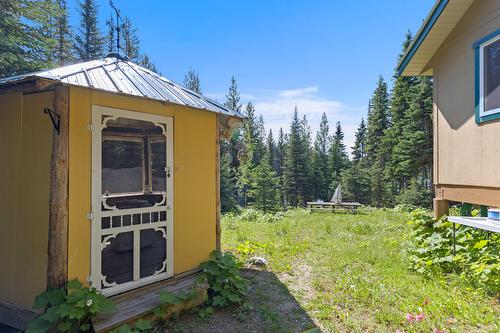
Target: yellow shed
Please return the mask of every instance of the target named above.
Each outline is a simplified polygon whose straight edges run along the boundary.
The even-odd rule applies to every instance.
[[[46,290],[47,286],[61,285],[74,277],[111,297],[125,297],[128,301],[147,290],[175,284],[196,272],[200,263],[208,259],[210,253],[218,247],[220,233],[219,170],[219,137],[240,124],[243,118],[240,114],[133,63],[120,54],[110,54],[104,59],[75,64],[47,71],[0,79],[0,175],[0,209],[2,213],[0,241],[0,322],[20,328],[33,314],[30,310],[36,295]]]

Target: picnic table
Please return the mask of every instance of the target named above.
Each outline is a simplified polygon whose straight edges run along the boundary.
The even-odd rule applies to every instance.
[[[360,203],[356,202],[342,202],[338,203],[330,202],[314,201],[316,202],[307,202],[307,207],[312,211],[338,211],[340,210],[345,211],[349,211],[352,213],[356,213],[358,207],[362,206]]]

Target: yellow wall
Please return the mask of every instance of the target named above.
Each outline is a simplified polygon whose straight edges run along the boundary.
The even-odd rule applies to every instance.
[[[70,172],[69,189],[69,257],[68,270],[69,278],[76,278],[85,281],[90,273],[90,222],[87,218],[87,214],[90,210],[91,190],[91,133],[87,127],[91,122],[91,108],[92,104],[162,115],[173,116],[174,122],[174,273],[180,273],[193,269],[208,258],[209,254],[215,247],[215,227],[216,205],[215,196],[216,114],[180,106],[143,99],[102,93],[83,88],[71,87],[70,94],[70,147],[69,168]]]
[[[472,44],[500,27],[500,8],[497,0],[482,0],[474,2],[431,61],[434,73],[434,168],[434,183],[439,184],[466,185],[494,187],[500,187],[500,121],[491,121],[479,125],[475,123],[474,77],[474,52]]]
[[[53,94],[49,92],[22,96],[20,93],[0,95],[0,172],[1,176],[0,181],[0,229],[2,230],[0,238],[0,299],[26,307],[32,308],[34,296],[45,290],[46,284],[48,223],[50,179],[50,164],[52,133],[52,127],[49,117],[42,112],[44,107],[52,107]]]

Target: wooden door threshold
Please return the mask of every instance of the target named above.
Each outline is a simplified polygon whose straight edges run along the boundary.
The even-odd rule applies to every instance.
[[[180,274],[172,278],[114,296],[110,298],[115,304],[115,310],[109,315],[100,315],[93,319],[93,326],[96,333],[105,332],[125,324],[134,322],[140,318],[150,316],[153,310],[161,305],[160,298],[160,292],[165,291],[172,293],[177,293],[183,290],[190,290],[196,283],[196,281],[200,274],[200,270],[196,270]],[[169,309],[169,314],[178,313],[197,306],[203,303],[206,297],[206,291],[209,286],[198,286],[198,292],[196,298],[185,303],[176,305]]]

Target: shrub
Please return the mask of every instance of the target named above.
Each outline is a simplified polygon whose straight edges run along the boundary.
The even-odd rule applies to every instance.
[[[220,307],[232,304],[240,304],[245,293],[247,280],[240,276],[240,269],[241,265],[236,259],[232,253],[222,253],[215,251],[211,255],[210,260],[202,264],[201,267],[204,271],[204,275],[209,286],[208,293],[209,298],[207,302],[209,306],[220,306]]]
[[[500,255],[499,250],[500,238],[498,234],[493,233],[487,237],[486,232],[473,228],[457,225],[456,234],[456,253],[453,255],[452,223],[443,218],[436,221],[425,210],[417,209],[412,214],[412,220],[408,223],[413,226],[413,231],[406,243],[406,248],[411,268],[422,274],[431,274],[436,271],[448,273],[457,273],[478,287],[495,294],[500,292]]]
[[[34,305],[34,309],[45,309],[44,313],[29,323],[27,333],[32,333],[46,332],[56,330],[60,332],[87,332],[91,331],[91,318],[100,313],[108,313],[113,310],[114,304],[109,300],[98,293],[95,289],[85,287],[77,280],[72,280],[67,283],[68,293],[63,289],[51,289],[37,296]]]

